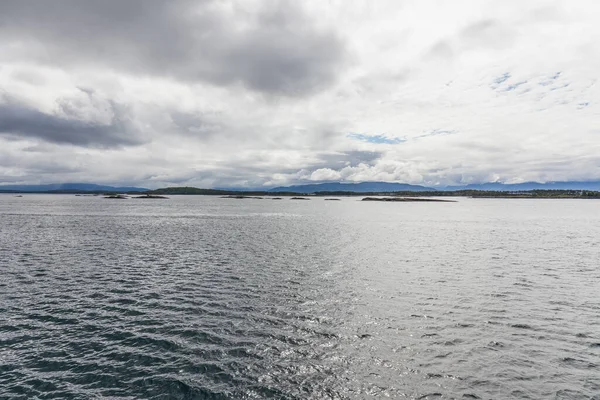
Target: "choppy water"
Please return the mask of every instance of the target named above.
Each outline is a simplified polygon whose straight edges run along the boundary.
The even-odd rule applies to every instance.
[[[462,199],[457,203],[362,203],[351,198],[341,201],[243,200],[208,197],[173,197],[168,200],[106,200],[101,198],[48,195],[0,195],[0,398],[289,399],[437,398],[600,399],[600,200],[506,200]]]

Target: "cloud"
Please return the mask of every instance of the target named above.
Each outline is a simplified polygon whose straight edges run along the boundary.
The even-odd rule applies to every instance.
[[[223,127],[218,114],[208,114],[200,112],[189,112],[176,110],[169,113],[170,120],[178,132],[192,135],[198,138],[209,138],[223,132]]]
[[[446,129],[435,129],[428,131],[423,134],[416,137],[417,138],[423,138],[432,136],[436,136],[451,135],[458,133],[456,130]]]
[[[7,0],[0,5],[0,182],[43,183],[82,181],[150,187],[185,185],[209,187],[257,187],[286,185],[314,180],[382,180],[433,185],[495,181],[600,179],[600,137],[597,131],[600,97],[598,78],[600,28],[590,10],[597,6],[591,0],[535,2],[524,5],[488,0],[379,2],[265,1],[201,0],[57,1]]]
[[[0,30],[4,43],[17,42],[18,46],[0,46],[6,56],[0,58],[20,58],[67,68],[114,68],[130,74],[153,75],[191,82],[207,82],[218,86],[240,84],[251,90],[271,95],[302,96],[317,92],[334,83],[346,55],[344,41],[333,30],[318,26],[297,2],[287,1],[262,2],[259,6],[246,8],[236,3],[210,1],[160,0],[132,0],[125,2],[92,2],[72,0],[59,0],[51,2],[24,0],[12,1],[0,2]]]
[[[316,170],[312,172],[309,179],[313,181],[337,181],[341,179],[341,175],[340,172],[327,168],[322,168]]]
[[[0,135],[16,138],[37,138],[49,142],[82,146],[94,146],[107,148],[128,145],[142,144],[141,138],[137,137],[127,115],[124,107],[111,101],[104,101],[96,102],[92,93],[86,93],[87,98],[82,101],[78,99],[61,99],[56,111],[47,113],[39,110],[35,107],[6,96],[0,97]],[[100,110],[100,115],[88,115]],[[99,106],[104,108],[99,110],[95,108]]]
[[[394,137],[390,137],[383,135],[371,135],[356,133],[349,133],[347,137],[354,140],[362,141],[375,144],[399,144],[404,142],[407,140],[404,138]]]
[[[497,87],[505,82],[509,79],[511,78],[511,74],[507,72],[502,75],[502,76],[495,78],[493,84],[494,82],[493,88],[497,88]]]
[[[459,33],[459,37],[464,46],[469,47],[479,47],[497,49],[502,49],[510,46],[513,41],[516,37],[515,29],[504,23],[492,18],[486,18],[470,24]]]
[[[309,165],[310,168],[338,168],[350,165],[357,165],[363,163],[369,164],[383,157],[384,153],[380,151],[364,151],[354,150],[352,151],[330,152],[323,152],[317,155],[318,162],[314,165]]]

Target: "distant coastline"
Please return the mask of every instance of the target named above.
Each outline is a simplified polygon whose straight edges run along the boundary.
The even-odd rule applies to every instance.
[[[303,194],[326,193],[361,193],[366,195],[376,193],[396,193],[417,192],[442,194],[442,192],[459,193],[487,193],[491,194],[502,192],[513,194],[534,193],[538,191],[562,191],[571,195],[582,192],[600,192],[600,181],[557,181],[541,183],[537,182],[509,183],[491,182],[450,186],[428,186],[391,182],[366,181],[368,182],[324,182],[275,187],[215,187],[208,189],[187,186],[183,187],[165,187],[161,189],[151,189],[142,187],[122,186],[112,186],[89,183],[61,183],[33,185],[0,184],[0,192],[21,193],[79,193],[83,194],[96,193],[128,193],[133,192],[142,193],[167,190],[173,193],[192,194],[244,195],[248,193],[282,193]]]
[[[349,197],[385,196],[394,197],[460,197],[483,198],[511,198],[522,199],[545,198],[596,199],[600,199],[600,191],[570,190],[539,190],[506,192],[502,191],[466,190],[452,191],[407,191],[385,192],[362,192],[340,191],[324,191],[312,193],[291,192],[251,191],[229,191],[210,189],[204,189],[189,187],[175,187],[171,188],[162,188],[146,192],[155,195],[210,195],[244,197],[269,196],[273,195],[289,197],[307,196],[314,197],[330,197],[334,196]]]
[[[532,190],[510,191],[472,190],[438,191],[383,191],[365,192],[343,191],[320,191],[311,193],[288,191],[251,191],[206,189],[191,187],[169,187],[143,191],[137,190],[130,191],[126,190],[91,190],[63,189],[34,191],[14,190],[4,190],[0,189],[0,193],[13,194],[54,194],[99,195],[112,196],[121,194],[136,195],[150,198],[168,195],[193,195],[216,196],[235,198],[253,198],[265,196],[292,197],[353,197],[380,196],[414,198],[421,197],[458,197],[481,198],[528,199],[540,199],[544,198],[555,199],[600,199],[600,191],[584,190]]]

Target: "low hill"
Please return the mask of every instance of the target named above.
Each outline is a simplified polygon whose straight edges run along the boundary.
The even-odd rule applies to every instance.
[[[206,189],[191,187],[169,187],[152,190],[147,193],[158,195],[168,194],[173,195],[226,195],[231,193],[230,191],[214,189]]]
[[[32,185],[0,185],[0,192],[23,193],[58,193],[81,192],[144,192],[149,190],[145,188],[131,187],[118,187],[85,183],[62,183],[60,184]]]

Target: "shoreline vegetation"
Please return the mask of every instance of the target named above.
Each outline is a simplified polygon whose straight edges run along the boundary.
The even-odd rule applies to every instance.
[[[466,190],[450,191],[414,191],[380,192],[325,191],[313,193],[254,191],[239,191],[195,188],[196,187],[170,187],[142,192],[116,192],[71,190],[55,190],[35,192],[5,191],[0,189],[0,193],[15,194],[66,194],[98,196],[102,195],[106,198],[117,199],[130,198],[145,199],[164,199],[168,195],[212,195],[224,198],[245,199],[257,199],[261,198],[279,200],[285,197],[307,200],[322,197],[329,201],[333,197],[362,197],[385,196],[390,199],[384,201],[416,201],[414,200],[397,200],[393,198],[401,198],[405,199],[451,197],[484,198],[519,199],[600,199],[600,191],[578,190],[544,190],[510,191]]]

